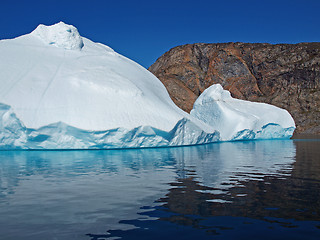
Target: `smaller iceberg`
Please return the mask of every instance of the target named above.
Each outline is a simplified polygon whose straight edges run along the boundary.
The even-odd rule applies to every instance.
[[[211,126],[216,130],[220,132],[221,141],[245,140],[256,139],[291,138],[295,129],[295,123],[291,115],[285,110],[269,104],[253,102],[232,98],[229,91],[223,89],[220,84],[214,84],[203,92],[196,101],[190,114],[195,117]]]

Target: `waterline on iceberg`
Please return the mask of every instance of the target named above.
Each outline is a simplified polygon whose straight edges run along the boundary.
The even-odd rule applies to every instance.
[[[204,144],[225,141],[221,139],[219,130],[209,133],[203,130],[189,119],[184,118],[177,122],[173,129],[169,131],[165,131],[151,126],[141,126],[131,129],[121,128],[123,127],[102,131],[92,131],[80,129],[66,124],[62,122],[55,123],[36,129],[27,128],[16,116],[10,106],[0,103],[0,150],[17,150],[21,149],[30,150],[30,149],[37,150],[82,149],[114,149],[137,148],[164,147],[184,146]],[[289,138],[293,135],[294,128],[283,128],[277,124],[269,124],[264,126],[262,131],[255,133],[251,130],[247,129],[238,133],[231,141],[261,139]]]

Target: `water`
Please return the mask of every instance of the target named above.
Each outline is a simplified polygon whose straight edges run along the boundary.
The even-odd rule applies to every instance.
[[[91,240],[114,239],[274,239],[320,239],[320,140],[275,140],[271,141],[255,141],[223,143],[189,147],[133,150],[89,151],[0,151],[0,240],[20,239],[82,239]]]

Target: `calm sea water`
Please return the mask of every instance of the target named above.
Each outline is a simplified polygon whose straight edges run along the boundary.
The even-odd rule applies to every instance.
[[[320,239],[320,140],[274,140],[272,141],[255,141],[223,143],[189,147],[133,150],[87,151],[0,151],[0,240],[75,239],[100,240],[105,239],[286,239]]]

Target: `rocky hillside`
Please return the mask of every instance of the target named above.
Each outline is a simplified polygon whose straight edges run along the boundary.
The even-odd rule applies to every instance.
[[[179,107],[188,112],[192,109],[193,104],[196,99],[206,88],[215,83],[219,83],[236,98],[269,103],[287,109],[292,115],[296,122],[298,133],[315,133],[320,134],[320,43],[280,44],[275,45],[258,43],[226,43],[210,44],[196,43],[175,47],[160,57],[149,69],[154,74],[162,81],[167,88],[172,99]]]

